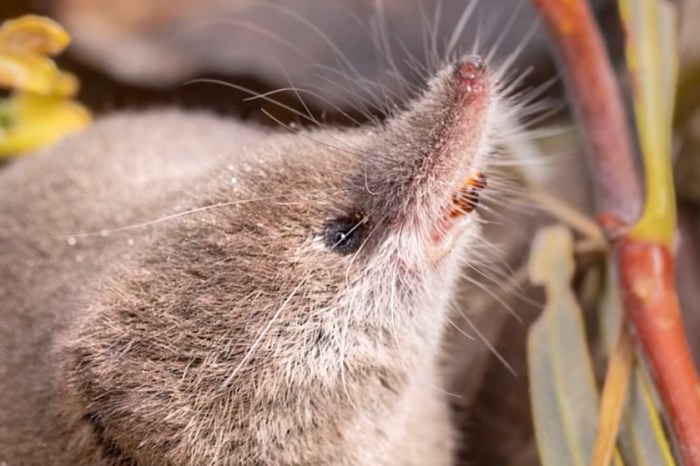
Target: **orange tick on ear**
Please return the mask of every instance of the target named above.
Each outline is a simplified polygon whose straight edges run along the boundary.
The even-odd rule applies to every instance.
[[[466,179],[457,193],[453,197],[453,203],[448,212],[451,218],[455,218],[472,212],[477,207],[479,200],[479,192],[485,188],[487,184],[485,176],[480,171],[476,171]]]

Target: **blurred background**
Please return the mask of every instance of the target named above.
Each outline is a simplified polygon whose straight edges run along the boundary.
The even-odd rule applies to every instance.
[[[376,98],[377,86],[396,87],[397,79],[387,79],[388,68],[395,66],[397,73],[415,84],[417,77],[412,69],[444,54],[451,40],[456,44],[455,49],[467,53],[477,49],[482,53],[489,52],[497,42],[496,59],[505,60],[521,49],[513,69],[528,72],[527,84],[543,82],[556,74],[548,52],[546,33],[538,25],[533,9],[526,0],[492,0],[479,2],[412,0],[335,0],[320,2],[309,0],[127,0],[116,2],[108,0],[5,0],[0,6],[0,20],[30,13],[45,15],[58,20],[71,34],[73,41],[67,52],[58,60],[61,65],[79,75],[82,83],[81,100],[97,112],[167,103],[204,108],[258,119],[263,101],[244,103],[245,93],[220,86],[183,86],[189,79],[206,77],[219,79],[248,87],[259,93],[293,85],[319,92],[327,101],[304,95],[316,111],[334,118],[334,104],[351,111],[357,107],[360,98]],[[599,0],[593,3],[619,53],[619,35],[615,27],[615,2]],[[338,86],[339,72],[362,80],[362,85]],[[460,34],[452,38],[465,10],[466,3],[471,13]],[[291,101],[297,99],[290,93],[279,97]],[[384,55],[387,47],[391,52],[391,61]]]

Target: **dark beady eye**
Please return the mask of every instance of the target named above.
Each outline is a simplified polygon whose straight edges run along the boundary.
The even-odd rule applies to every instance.
[[[365,220],[361,214],[357,214],[351,216],[338,218],[331,221],[325,226],[324,238],[326,245],[332,250],[342,254],[350,254],[356,252],[363,243],[365,235]]]

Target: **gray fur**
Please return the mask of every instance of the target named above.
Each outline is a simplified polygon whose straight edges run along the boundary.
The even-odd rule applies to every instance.
[[[450,251],[437,260],[430,236],[457,186],[490,150],[497,87],[482,75],[475,89],[462,89],[452,66],[432,80],[428,91],[384,126],[341,131],[325,129],[297,134],[274,133],[215,117],[172,110],[110,116],[52,148],[19,161],[0,171],[0,461],[12,465],[199,465],[203,464],[338,465],[450,465],[455,437],[441,385],[440,347],[455,281],[479,226],[473,213]],[[365,216],[370,233],[357,254],[341,255],[322,242],[324,225],[333,218],[358,212]]]

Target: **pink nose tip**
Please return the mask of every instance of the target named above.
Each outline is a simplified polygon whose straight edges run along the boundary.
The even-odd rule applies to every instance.
[[[482,59],[478,56],[468,56],[462,58],[456,65],[455,72],[458,88],[463,94],[467,98],[471,95],[479,94],[483,91],[485,82],[485,68]]]

